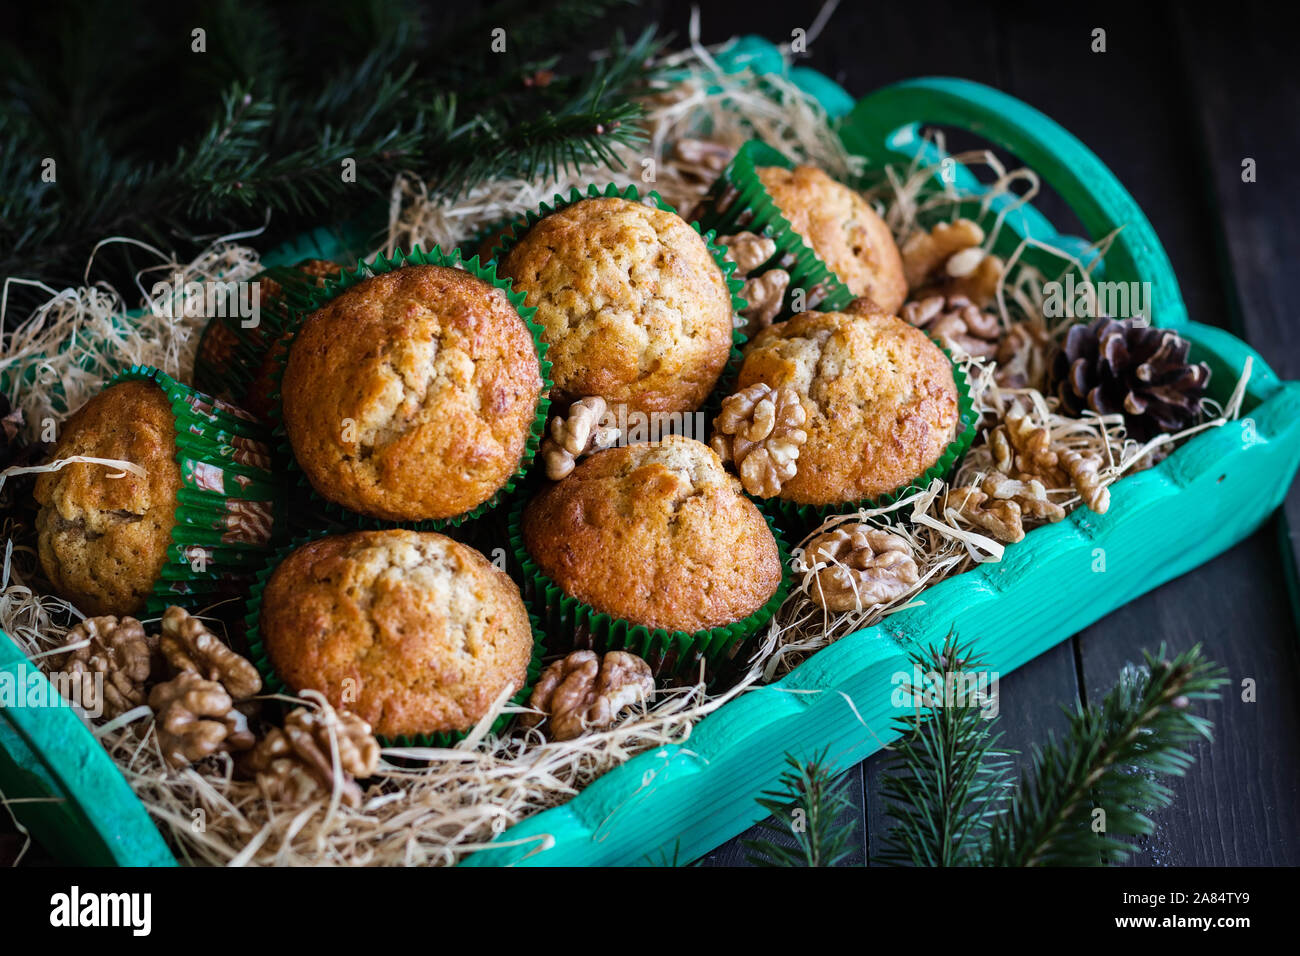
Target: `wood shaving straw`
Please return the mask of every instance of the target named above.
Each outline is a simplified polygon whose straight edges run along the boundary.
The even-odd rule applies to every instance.
[[[779,610],[742,678],[726,690],[710,694],[703,685],[658,692],[648,706],[625,714],[611,729],[562,742],[547,742],[536,729],[502,738],[488,733],[492,714],[456,749],[388,749],[360,807],[347,808],[335,793],[302,806],[269,802],[252,781],[235,779],[228,756],[182,770],[169,770],[161,758],[148,707],[138,708],[94,729],[182,861],[213,865],[324,864],[352,865],[453,864],[534,812],[563,803],[600,775],[640,753],[688,741],[695,723],[757,683],[777,678],[824,645],[923,600],[924,588],[985,560],[1000,560],[1003,546],[959,524],[945,505],[947,485],[940,481],[888,508],[832,517],[816,531],[859,519],[882,526],[891,516],[906,515],[912,523],[890,527],[911,543],[921,578],[911,591],[886,605],[828,614],[810,598],[805,580]],[[650,97],[645,154],[623,149],[627,169],[613,181],[656,189],[678,208],[694,203],[706,186],[677,169],[669,147],[681,137],[703,137],[732,146],[760,136],[796,160],[812,162],[843,179],[860,172],[834,135],[821,106],[780,77],[721,73],[694,20],[691,46],[666,60],[684,79]],[[52,297],[4,337],[0,367],[33,435],[42,418],[63,419],[124,367],[146,362],[188,381],[201,319],[158,317],[151,311],[128,321],[125,297],[103,285],[49,291]],[[571,186],[610,180],[607,170],[591,168],[544,183],[501,181],[481,185],[454,203],[431,199],[427,186],[408,174],[398,177],[393,187],[384,251],[416,244],[458,244],[507,216],[523,213]],[[6,518],[0,625],[33,658],[46,661],[80,613],[42,588],[31,541]],[[970,359],[966,365],[978,411],[995,423],[1016,395],[1028,400],[1040,421],[1073,447],[1105,455],[1104,482],[1150,463],[1156,451],[1191,432],[1141,445],[1126,439],[1114,416],[1071,420],[1054,414],[1054,398],[999,390],[988,366]],[[924,217],[958,216],[956,187],[934,188],[934,168],[915,163],[910,169],[890,170],[873,196],[900,239]],[[162,279],[180,270],[186,280],[251,278],[260,268],[258,253],[226,236],[188,265],[155,250]],[[1041,315],[1043,276],[1026,266],[1015,268],[1018,250],[997,300],[1003,323]],[[1005,170],[988,152],[957,156],[958,163],[991,169],[998,194],[1025,185],[1020,201],[1029,202],[1039,185],[1030,170]],[[988,465],[978,450],[970,454],[957,480],[969,478]],[[1240,411],[1241,387],[1219,417],[1199,427],[1213,427]],[[654,160],[655,181],[643,181],[643,159]],[[1081,264],[1062,255],[1063,267],[1086,273]],[[149,304],[144,285],[138,280],[141,306]]]

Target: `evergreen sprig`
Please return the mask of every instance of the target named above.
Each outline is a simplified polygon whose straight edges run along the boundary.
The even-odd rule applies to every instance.
[[[964,680],[979,673],[983,663],[970,644],[961,645],[951,632],[940,648],[912,651],[910,659],[922,685],[899,688],[916,702],[917,710],[894,721],[900,735],[887,766],[881,794],[889,815],[898,822],[886,835],[877,861],[889,865],[957,866],[974,864],[986,839],[990,820],[1005,799],[1010,762],[997,746],[1001,735],[991,732],[992,722],[984,714],[985,698]]]
[[[792,866],[825,867],[834,866],[847,856],[856,826],[842,817],[852,804],[842,784],[835,781],[832,768],[825,751],[806,761],[787,755],[788,770],[783,773],[776,789],[764,792],[757,802],[775,818],[760,825],[763,836],[743,842],[750,863],[761,866]]]
[[[341,4],[264,5],[246,0],[213,0],[196,6],[81,2],[63,10],[33,10],[21,42],[0,37],[0,279],[18,274],[55,284],[80,280],[90,248],[108,235],[123,234],[184,254],[218,231],[272,225],[264,241],[273,243],[311,226],[336,224],[375,208],[402,169],[418,174],[439,194],[453,196],[484,180],[505,176],[540,177],[584,163],[613,164],[617,145],[640,141],[638,95],[653,78],[649,64],[662,47],[651,30],[626,43],[620,37],[592,63],[602,17],[623,0],[511,0],[439,10],[437,22],[416,0],[350,0]],[[206,53],[191,51],[191,28],[206,29]],[[43,159],[56,160],[56,182],[41,181]],[[505,51],[493,53],[491,30],[505,29]],[[345,159],[355,162],[355,182],[341,175]]]
[[[1131,851],[1131,845],[1115,837],[1149,835],[1154,825],[1143,811],[1168,806],[1174,793],[1157,778],[1161,775],[1183,776],[1195,759],[1186,749],[1198,739],[1212,739],[1212,722],[1189,711],[1193,700],[1218,699],[1217,689],[1225,682],[1222,670],[1202,656],[1199,645],[1167,662],[1163,645],[1156,655],[1145,654],[1145,668],[1126,668],[1117,685],[1098,706],[1081,707],[1072,715],[1063,740],[1052,739],[1040,750],[1035,748],[1032,764],[1005,813],[993,824],[984,863],[1002,866],[1082,866],[1117,860]]]
[[[1006,775],[1006,754],[996,749],[998,737],[976,707],[942,699],[928,703],[923,712],[900,720],[901,734],[882,792],[895,823],[888,832],[878,862],[889,864],[1011,866],[1090,866],[1118,860],[1133,850],[1121,837],[1148,835],[1154,826],[1145,811],[1169,805],[1174,793],[1159,777],[1184,774],[1194,760],[1187,748],[1198,739],[1210,739],[1212,723],[1189,710],[1193,701],[1215,699],[1224,680],[1221,669],[1203,656],[1199,645],[1169,661],[1163,645],[1155,655],[1144,653],[1145,666],[1125,668],[1115,688],[1097,705],[1080,706],[1071,716],[1065,734],[1032,751],[1032,762],[1015,788]],[[950,636],[944,646],[912,661],[947,680],[951,672],[978,669],[978,660]]]

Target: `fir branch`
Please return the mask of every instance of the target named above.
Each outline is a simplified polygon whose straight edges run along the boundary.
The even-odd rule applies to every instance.
[[[165,249],[219,229],[256,227],[272,216],[268,244],[323,221],[339,222],[365,213],[402,169],[421,174],[443,195],[456,196],[481,181],[504,176],[539,178],[583,164],[616,165],[616,147],[642,141],[635,96],[648,85],[647,61],[661,48],[651,31],[631,43],[618,42],[594,66],[566,75],[555,58],[591,41],[597,18],[615,3],[604,0],[517,0],[457,9],[435,24],[412,0],[352,0],[325,8],[304,4],[287,8],[213,0],[190,12],[164,5],[154,11],[82,1],[70,14],[39,11],[28,24],[22,45],[0,37],[0,277],[22,275],[57,284],[80,281],[90,247],[106,236],[125,233]],[[491,27],[506,26],[509,54],[491,54]],[[190,51],[190,30],[200,24],[207,30],[207,53]],[[131,250],[119,247],[96,258],[101,269],[116,255],[126,270]],[[57,160],[57,183],[40,182],[42,158]],[[343,182],[342,160],[356,161],[356,182]]]
[[[764,792],[757,802],[775,818],[775,822],[765,820],[761,829],[767,836],[743,842],[749,863],[760,866],[796,866],[825,867],[834,866],[848,855],[856,824],[845,825],[841,817],[852,805],[842,785],[834,781],[832,771],[824,751],[806,762],[787,754],[786,761],[790,768],[781,775],[778,789]],[[792,838],[796,844],[792,847],[774,841]]]
[[[516,94],[525,89],[521,76],[510,74],[506,85],[495,90],[491,110],[472,100],[478,111],[463,121],[458,107],[464,97],[439,94],[425,104],[424,116],[432,132],[422,168],[435,193],[454,198],[488,178],[544,178],[589,164],[623,168],[617,148],[642,144],[646,136],[639,124],[645,110],[632,98],[646,89],[654,76],[647,66],[662,48],[662,42],[650,27],[629,45],[619,33],[607,54],[590,72],[574,78],[555,78],[535,90],[522,108]]]
[[[967,680],[976,676],[983,664],[969,645],[961,646],[951,631],[942,647],[913,651],[908,658],[922,677],[922,686],[900,688],[919,703],[917,711],[894,721],[900,737],[887,764],[881,795],[895,824],[888,830],[876,862],[888,865],[959,866],[976,863],[992,816],[1006,798],[1009,786],[1007,753],[996,748],[1001,735],[991,732],[992,723],[982,711],[984,699]]]
[[[1051,738],[1046,746],[1034,752],[1033,764],[1006,812],[992,825],[985,864],[1006,866],[1093,865],[1125,856],[1132,848],[1116,836],[1150,834],[1153,822],[1142,811],[1169,805],[1173,793],[1156,775],[1183,775],[1194,759],[1185,749],[1198,739],[1211,739],[1211,722],[1188,711],[1192,700],[1218,698],[1218,689],[1225,681],[1222,670],[1202,656],[1199,645],[1168,662],[1163,645],[1155,656],[1145,654],[1145,670],[1128,669],[1100,705],[1082,708],[1072,715],[1063,741]],[[1104,831],[1094,833],[1095,809],[1104,811]]]

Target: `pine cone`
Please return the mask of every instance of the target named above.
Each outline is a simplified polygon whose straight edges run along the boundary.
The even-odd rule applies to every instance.
[[[1139,324],[1132,320],[1118,321],[1103,317],[1089,324],[1070,327],[1063,349],[1055,356],[1052,373],[1053,385],[1067,414],[1078,415],[1086,408],[1101,414],[1123,413],[1131,437],[1143,442],[1161,433],[1179,431],[1195,423],[1210,376],[1210,368],[1204,363],[1188,364],[1189,343],[1171,331]]]

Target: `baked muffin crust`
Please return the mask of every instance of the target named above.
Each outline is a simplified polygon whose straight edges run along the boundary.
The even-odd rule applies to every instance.
[[[439,519],[460,515],[489,499],[513,475],[523,456],[542,388],[541,373],[530,330],[501,290],[459,269],[421,264],[374,276],[348,289],[308,317],[292,343],[281,389],[285,427],[297,460],[318,494],[356,512],[387,520]]]
[[[36,483],[38,550],[41,566],[57,592],[88,615],[123,615],[139,612],[165,564],[174,526],[177,495],[183,481],[176,458],[175,425],[170,403],[162,390],[148,381],[125,381],[104,390],[90,400],[63,425],[51,460],[82,456],[130,461],[144,469],[144,477],[127,472],[120,478],[108,477],[117,471],[105,465],[78,463],[39,475]]]
[[[799,166],[793,169],[778,167],[760,167],[756,170],[762,184],[783,216],[828,267],[855,295],[868,297],[889,314],[895,314],[905,301],[908,290],[900,253],[888,227],[867,201],[856,191],[836,181],[817,167]]]
[[[469,730],[509,685],[512,693],[525,685],[533,644],[530,623],[516,584],[478,552],[438,533],[391,530],[358,532],[315,540],[293,551],[272,573],[264,593],[258,625],[271,663],[278,675],[294,690],[317,689],[336,707],[346,707],[370,723],[377,734],[389,737]]]
[[[527,292],[527,305],[537,307],[536,321],[544,327],[556,402],[563,404],[593,395],[647,414],[691,411],[702,405],[723,370],[730,350],[733,312],[725,278],[700,235],[676,214],[616,197],[582,200],[535,223],[501,261],[500,273],[511,278],[514,289]]]
[[[780,497],[799,504],[822,505],[856,501],[893,492],[935,464],[954,437],[959,414],[958,393],[949,359],[921,331],[859,299],[852,313],[806,312],[762,331],[747,348],[736,390],[761,382],[776,388],[787,386],[797,391],[807,414],[807,441],[801,448],[796,475],[782,485]]]
[[[733,623],[759,610],[778,588],[782,573],[776,541],[760,512],[745,496],[712,449],[692,439],[672,435],[661,442],[620,447],[596,453],[580,463],[568,477],[544,489],[525,508],[522,523],[524,545],[543,572],[566,592],[604,613],[649,627],[689,633]]]

